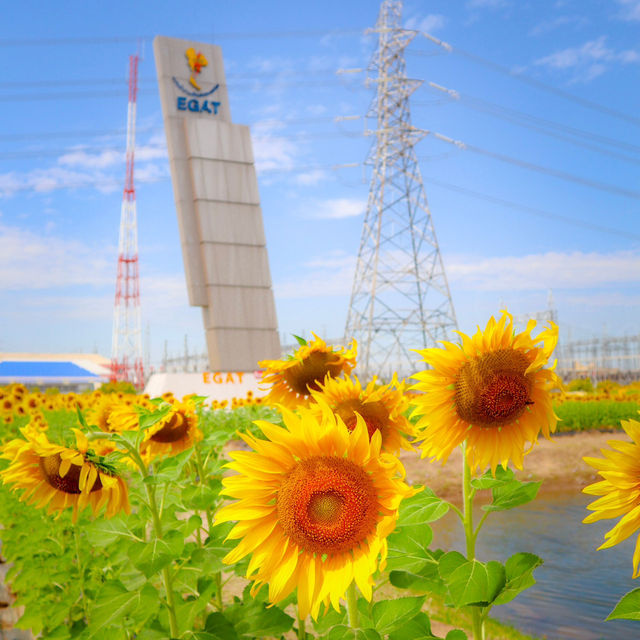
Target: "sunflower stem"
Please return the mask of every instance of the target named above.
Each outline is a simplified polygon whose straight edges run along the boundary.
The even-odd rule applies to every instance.
[[[81,601],[83,614],[85,621],[87,618],[86,602],[84,590],[84,568],[81,561],[80,550],[78,526],[74,524],[73,529],[77,564],[79,576]]]
[[[464,526],[466,545],[467,560],[471,561],[475,559],[475,546],[477,531],[474,531],[473,522],[473,500],[475,492],[471,485],[471,473],[470,468],[467,462],[467,445],[466,440],[462,445],[463,483],[463,512],[464,518],[463,522]],[[471,611],[473,636],[474,640],[484,640],[484,621],[480,607],[470,607]]]
[[[222,612],[223,610],[223,604],[222,589],[223,585],[222,578],[222,572],[218,571],[215,575],[216,587],[216,603],[219,611]]]
[[[179,634],[179,630],[177,622],[174,593],[172,583],[172,578],[170,572],[169,567],[164,567],[162,571],[164,586],[165,586],[167,607],[169,618],[170,632],[172,638],[177,638]],[[162,540],[163,534],[161,521],[156,501],[155,490],[149,483],[145,482],[145,486],[153,519],[155,535],[158,540]],[[146,473],[145,479],[149,477]]]
[[[297,634],[298,640],[306,640],[306,631],[305,618],[301,617],[298,608],[298,627]]]
[[[357,594],[355,580],[353,580],[347,590],[347,606],[349,626],[353,629],[359,629],[359,615],[357,607]]]
[[[201,485],[204,481],[205,474],[205,470],[200,451],[199,447],[196,444],[195,449],[195,456],[196,466],[199,478],[199,482]],[[205,511],[208,529],[207,530],[208,535],[210,535],[210,532],[213,525],[212,522],[212,515],[210,509],[206,508]]]
[[[196,467],[200,484],[204,484],[205,472],[205,466],[203,462],[199,446],[196,443],[195,450],[195,457]],[[216,603],[219,611],[223,612],[222,581],[222,572],[216,572],[215,577],[217,590],[216,591]],[[207,524],[207,536],[211,536],[211,530],[213,526],[213,520],[210,508],[204,508]],[[198,539],[200,536],[200,530],[198,530]]]
[[[163,534],[161,521],[155,494],[155,490],[148,480],[150,477],[148,470],[137,449],[131,446],[127,446],[132,458],[138,467],[142,476],[148,500],[148,506],[152,515],[155,536],[158,540],[162,540]],[[162,571],[163,581],[166,593],[166,603],[168,612],[171,637],[176,639],[179,634],[172,580],[169,567],[164,567]]]

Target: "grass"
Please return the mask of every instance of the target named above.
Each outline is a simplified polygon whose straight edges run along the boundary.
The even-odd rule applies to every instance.
[[[558,432],[575,432],[600,429],[620,429],[621,421],[633,418],[640,419],[638,412],[640,408],[640,403],[632,401],[595,400],[569,401],[554,405],[554,409],[561,421],[558,424]]]

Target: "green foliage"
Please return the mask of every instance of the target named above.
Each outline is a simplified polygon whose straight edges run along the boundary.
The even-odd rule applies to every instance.
[[[471,480],[471,486],[477,489],[491,489],[493,502],[481,508],[486,511],[504,511],[528,503],[535,498],[542,482],[522,482],[516,479],[512,470],[498,466],[494,477],[489,470],[482,477]]]
[[[18,501],[16,496],[0,484],[0,522],[7,523],[2,533],[3,552],[13,565],[8,578],[25,612],[18,625],[50,639],[113,640],[165,640],[169,637],[199,640],[244,640],[292,637],[298,624],[286,608],[296,600],[293,594],[275,607],[266,601],[267,588],[252,596],[248,587],[240,596],[223,598],[223,582],[233,575],[245,579],[248,557],[230,567],[222,561],[238,541],[226,539],[234,524],[212,525],[214,513],[222,503],[223,449],[242,432],[264,437],[253,423],[256,419],[280,423],[280,413],[265,405],[247,405],[231,411],[197,409],[203,438],[195,448],[155,461],[147,467],[137,455],[146,430],[167,414],[168,407],[159,402],[155,411],[140,411],[140,429],[111,435],[111,440],[130,452],[140,467],[120,461],[119,472],[126,476],[132,511],[109,519],[83,512],[74,526],[69,511],[54,519],[41,510]],[[515,554],[504,565],[494,561],[483,563],[454,552],[431,549],[432,535],[430,524],[456,508],[425,487],[419,493],[402,502],[396,529],[388,538],[387,570],[389,583],[398,589],[411,589],[405,597],[357,601],[361,629],[350,628],[345,610],[328,612],[313,624],[314,634],[307,633],[306,640],[316,637],[339,640],[437,640],[424,607],[426,594],[441,594],[449,605],[477,609],[485,615],[493,605],[505,604],[534,583],[533,570],[543,562],[533,554]],[[510,509],[535,498],[539,484],[517,482],[510,470],[500,468],[472,481],[474,491],[491,491],[492,502],[484,508],[489,511]],[[87,429],[81,411],[47,411],[50,440],[68,444],[73,441],[72,427]],[[446,640],[467,640],[462,630],[449,631]]]
[[[137,392],[136,388],[132,383],[124,381],[115,381],[102,384],[99,389],[102,393],[107,394],[117,393],[132,394],[136,394]]]
[[[583,391],[591,394],[594,390],[593,384],[589,378],[578,378],[571,381],[565,386],[568,391]]]
[[[580,431],[607,428],[620,428],[621,420],[637,419],[640,406],[640,402],[631,401],[595,400],[593,401],[568,401],[558,405],[554,409],[560,420],[558,424],[558,432]]]
[[[616,605],[613,611],[609,615],[605,620],[623,619],[636,620],[640,620],[640,588],[637,588],[624,595]]]
[[[610,380],[602,380],[597,383],[596,387],[596,391],[600,393],[610,394],[612,392],[619,390],[621,387],[620,383]]]

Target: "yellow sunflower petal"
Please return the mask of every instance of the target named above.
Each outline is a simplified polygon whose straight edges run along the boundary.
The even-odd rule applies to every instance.
[[[378,556],[385,553],[386,547],[381,538],[393,529],[401,500],[414,492],[403,482],[404,468],[392,454],[380,453],[381,434],[374,434],[370,441],[365,421],[357,418],[354,432],[350,435],[342,419],[331,412],[316,412],[301,407],[298,414],[283,409],[284,427],[262,423],[258,424],[266,436],[272,435],[278,447],[278,459],[269,459],[270,443],[247,437],[244,442],[256,445],[254,451],[231,454],[235,461],[230,465],[239,475],[224,479],[224,494],[237,500],[222,507],[215,515],[216,522],[237,521],[227,539],[238,539],[238,544],[223,560],[230,564],[250,554],[247,577],[254,582],[252,593],[267,583],[269,602],[278,602],[297,587],[300,615],[317,617],[323,602],[337,607],[354,577],[366,596],[371,596],[372,575],[378,566]],[[263,485],[269,481],[268,491]]]

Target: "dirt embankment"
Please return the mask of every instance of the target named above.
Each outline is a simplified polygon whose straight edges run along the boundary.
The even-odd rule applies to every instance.
[[[583,456],[602,457],[601,448],[608,448],[607,440],[628,440],[628,436],[623,432],[580,432],[582,433],[555,435],[552,440],[541,439],[525,457],[523,471],[516,471],[516,476],[522,480],[543,481],[540,492],[569,491],[579,491],[587,485],[600,479],[595,470],[583,461]],[[429,487],[439,496],[456,503],[461,502],[461,451],[458,447],[453,452],[446,463],[430,462],[426,459],[420,459],[419,453],[403,452],[401,458],[407,472],[407,481],[412,484],[423,484]]]

